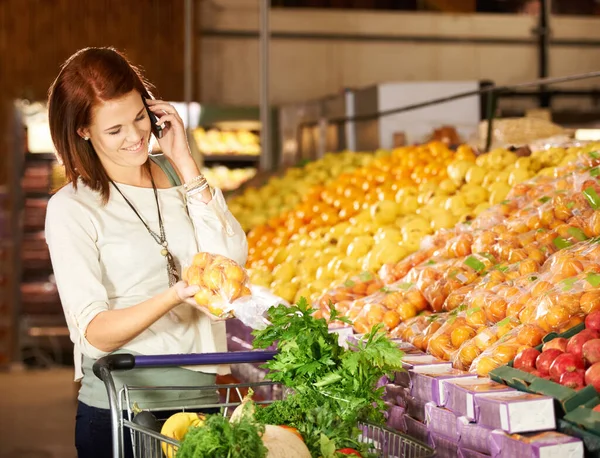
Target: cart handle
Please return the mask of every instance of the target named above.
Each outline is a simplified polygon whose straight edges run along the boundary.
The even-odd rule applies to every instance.
[[[275,351],[241,351],[239,352],[205,353],[201,354],[197,353],[187,354],[163,355],[145,355],[135,356],[131,354],[114,354],[103,357],[97,360],[93,366],[93,372],[98,378],[103,379],[102,375],[102,368],[109,371],[130,370],[135,368],[193,366],[265,362],[273,359],[277,352]]]

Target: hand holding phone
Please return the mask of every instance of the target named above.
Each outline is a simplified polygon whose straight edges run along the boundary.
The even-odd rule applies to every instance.
[[[158,118],[152,111],[149,107],[143,96],[142,98],[143,102],[149,117],[151,124],[151,130],[157,139],[161,139],[163,135],[163,131],[166,126],[165,124],[159,125],[157,124]]]

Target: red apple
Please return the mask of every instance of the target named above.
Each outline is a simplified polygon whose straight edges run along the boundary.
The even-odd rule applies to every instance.
[[[585,329],[578,334],[570,338],[567,345],[567,352],[570,353],[579,358],[583,358],[582,348],[583,344],[589,340],[596,339],[599,337],[598,333],[591,330]]]
[[[582,353],[585,361],[589,366],[597,362],[600,362],[600,339],[592,339],[584,343],[582,347]]]
[[[538,370],[534,370],[530,372],[533,375],[540,378],[544,378],[544,374],[543,374]]]
[[[517,355],[514,360],[513,364],[514,368],[526,371],[531,371],[535,369],[536,359],[541,353],[534,348],[528,348]]]
[[[585,325],[586,329],[588,329],[592,331],[600,332],[600,311],[595,311],[591,313],[585,318]]]
[[[600,404],[596,406],[592,409],[592,410],[596,412],[600,412]]]
[[[555,348],[561,350],[562,352],[566,352],[567,350],[567,346],[568,340],[565,338],[560,337],[552,340],[544,344],[541,351],[545,351],[549,349]]]
[[[561,375],[559,379],[559,383],[564,386],[572,389],[577,390],[581,389],[585,387],[585,370],[577,370],[572,372],[566,372]]]
[[[559,355],[563,354],[563,352],[557,349],[551,349],[544,351],[540,354],[536,360],[536,369],[545,376],[549,374],[550,367],[554,361]]]
[[[550,367],[549,373],[552,380],[555,381],[559,381],[560,377],[564,374],[568,372],[573,372],[579,369],[583,370],[585,369],[585,365],[582,359],[578,357],[571,353],[564,353],[556,357],[556,358]]]
[[[600,392],[600,363],[595,363],[586,370],[585,377],[585,381],[587,385],[593,385],[596,390]]]

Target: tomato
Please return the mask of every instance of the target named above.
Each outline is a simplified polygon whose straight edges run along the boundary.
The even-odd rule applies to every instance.
[[[345,448],[335,451],[338,453],[349,456],[355,456],[362,457],[362,456],[357,450],[350,448]]]

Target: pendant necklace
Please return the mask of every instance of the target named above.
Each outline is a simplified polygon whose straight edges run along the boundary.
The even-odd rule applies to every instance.
[[[180,280],[179,275],[176,268],[174,259],[168,248],[168,243],[166,239],[163,221],[160,208],[157,189],[151,173],[149,165],[148,164],[148,169],[157,207],[159,227],[159,234],[152,230],[132,204],[125,196],[112,179],[109,179],[111,183],[121,195],[125,201],[140,220],[154,240],[161,246],[161,255],[165,257],[167,262],[167,270],[169,286],[172,286]]]

